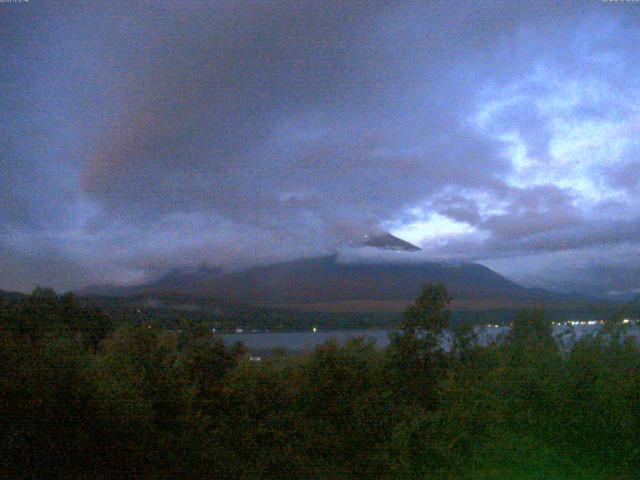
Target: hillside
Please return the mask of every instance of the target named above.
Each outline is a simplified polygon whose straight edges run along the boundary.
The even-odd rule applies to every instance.
[[[340,263],[336,256],[325,256],[255,267],[239,272],[223,274],[216,270],[170,275],[163,281],[132,287],[115,287],[84,289],[80,294],[114,296],[179,294],[193,297],[217,299],[232,303],[266,306],[291,307],[309,310],[340,310],[358,311],[399,310],[418,295],[421,286],[427,283],[442,282],[454,298],[453,308],[473,309],[512,308],[569,301],[567,296],[538,289],[524,288],[482,265],[470,263]]]
[[[372,247],[383,250],[413,252],[421,250],[420,248],[387,232],[376,235],[365,235],[364,242],[360,243],[364,246]]]
[[[484,266],[470,263],[460,264],[432,263],[408,263],[350,264],[338,262],[335,256],[307,259],[252,268],[242,272],[224,275],[208,281],[193,284],[190,293],[200,296],[224,298],[238,302],[265,305],[312,305],[351,302],[384,302],[390,305],[394,302],[408,302],[415,298],[425,283],[442,282],[458,302],[489,301],[497,303],[508,301],[551,301],[562,300],[561,296],[550,292],[526,289],[508,280]]]
[[[187,291],[195,285],[201,282],[205,282],[222,274],[222,269],[215,267],[210,267],[204,264],[194,268],[176,268],[171,270],[159,278],[146,284],[130,286],[122,286],[110,284],[98,285],[90,285],[76,292],[80,296],[126,297],[136,295],[143,295],[150,292],[168,292]]]

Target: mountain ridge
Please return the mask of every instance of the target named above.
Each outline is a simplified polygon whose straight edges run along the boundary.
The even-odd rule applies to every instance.
[[[382,250],[414,252],[422,250],[420,248],[388,232],[384,232],[376,235],[365,235],[364,240],[357,245],[372,247]]]
[[[529,306],[533,304],[560,303],[575,300],[573,296],[537,289],[523,287],[482,265],[474,263],[420,262],[395,262],[373,261],[362,263],[341,262],[336,254],[256,266],[241,271],[224,273],[220,269],[200,270],[192,275],[171,272],[155,282],[131,287],[110,286],[101,290],[95,287],[81,290],[78,294],[84,296],[101,295],[106,296],[161,295],[172,294],[221,300],[232,303],[252,305],[302,308],[312,305],[317,309],[347,304],[357,309],[360,304],[364,310],[375,303],[376,309],[395,308],[416,298],[423,284],[440,282],[446,287],[458,305],[510,305],[515,309],[518,305]]]

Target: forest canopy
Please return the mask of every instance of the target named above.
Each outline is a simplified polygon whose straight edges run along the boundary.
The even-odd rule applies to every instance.
[[[171,332],[154,323],[117,325],[98,309],[80,305],[72,295],[57,296],[52,290],[38,289],[25,298],[0,300],[0,474],[12,477],[47,478],[58,477],[339,478],[634,478],[640,463],[637,441],[640,433],[640,346],[613,324],[600,334],[577,339],[569,350],[561,347],[553,338],[549,320],[542,311],[523,311],[515,320],[511,332],[501,340],[481,347],[470,328],[454,328],[452,348],[445,352],[434,338],[448,327],[448,294],[441,285],[428,285],[405,313],[403,323],[386,350],[360,338],[341,346],[330,341],[305,356],[276,355],[261,362],[252,362],[241,345],[227,346],[201,323],[184,322]]]

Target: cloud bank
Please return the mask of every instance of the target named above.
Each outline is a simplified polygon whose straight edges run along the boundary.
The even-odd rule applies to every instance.
[[[634,4],[571,2],[482,2],[341,2],[304,0],[268,2],[173,2],[29,4],[3,4],[0,77],[7,93],[0,101],[3,118],[0,187],[0,288],[27,290],[42,282],[63,290],[97,282],[134,283],[172,267],[203,262],[234,268],[264,262],[329,253],[370,231],[387,230],[422,246],[425,258],[480,261],[527,284],[601,293],[639,288],[640,216],[637,206],[640,189],[640,83],[638,50],[640,11]]]

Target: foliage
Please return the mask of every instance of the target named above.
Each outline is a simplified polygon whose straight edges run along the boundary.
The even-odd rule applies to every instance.
[[[577,340],[571,349],[560,349],[552,337],[550,323],[541,310],[519,313],[505,341],[482,346],[471,328],[457,328],[447,334],[449,296],[442,286],[427,286],[404,317],[403,330],[384,351],[361,339],[343,345],[328,342],[304,357],[288,357],[281,353],[259,363],[250,361],[241,345],[226,346],[201,324],[181,322],[173,332],[146,321],[126,323],[114,330],[110,317],[67,296],[58,297],[52,290],[39,289],[24,299],[0,302],[0,475],[12,478],[96,477],[101,478],[470,478],[636,478],[640,462],[640,347],[634,339],[612,330]],[[446,333],[452,348],[447,353],[437,346]]]
[[[407,308],[404,313],[403,318],[402,328],[405,333],[411,334],[420,329],[434,334],[438,334],[448,327],[450,317],[450,313],[446,308],[451,299],[443,285],[438,283],[433,285],[428,284],[423,287],[421,293],[412,305]]]
[[[392,336],[388,354],[388,369],[393,372],[392,379],[399,394],[399,401],[407,400],[412,401],[418,400],[427,408],[434,408],[437,400],[434,394],[436,385],[442,375],[446,360],[439,349],[440,339],[443,332],[448,326],[450,313],[445,307],[452,301],[445,288],[440,284],[424,286],[418,298],[405,310],[400,332]]]

